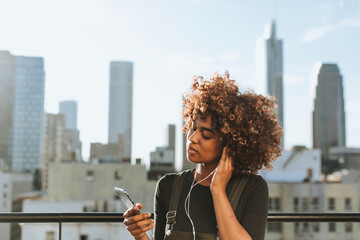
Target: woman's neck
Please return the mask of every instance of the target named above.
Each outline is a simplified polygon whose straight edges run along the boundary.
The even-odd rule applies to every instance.
[[[210,186],[212,180],[212,176],[207,176],[210,174],[215,170],[216,166],[217,165],[209,165],[201,164],[197,164],[196,168],[193,174],[194,179],[195,177],[195,182],[199,182],[200,185],[209,186]],[[201,182],[200,183],[200,181],[206,178],[206,177],[208,178]]]

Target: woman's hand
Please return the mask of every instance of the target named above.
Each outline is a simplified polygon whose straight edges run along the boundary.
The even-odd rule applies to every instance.
[[[226,186],[231,177],[234,170],[234,157],[230,152],[228,147],[224,147],[221,158],[214,174],[210,185],[210,189],[212,193],[216,192],[218,193],[224,191],[225,193]]]
[[[148,239],[148,238],[145,232],[153,228],[154,226],[154,221],[153,219],[149,219],[147,218],[151,217],[151,213],[144,213],[138,214],[138,210],[143,208],[141,203],[137,203],[136,205],[126,211],[123,216],[124,218],[124,223],[127,227],[127,229],[134,238],[138,240],[143,239]]]

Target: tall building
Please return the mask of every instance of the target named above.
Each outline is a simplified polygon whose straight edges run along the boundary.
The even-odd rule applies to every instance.
[[[317,148],[321,149],[323,160],[329,160],[329,153],[330,147],[344,146],[346,145],[345,136],[345,118],[344,103],[342,79],[338,66],[335,64],[326,64],[318,62],[314,66],[311,79],[313,85],[312,89],[314,92],[313,119],[313,148]]]
[[[81,162],[82,158],[81,154],[82,152],[81,147],[82,149],[82,144],[80,140],[80,133],[77,127],[77,102],[74,100],[69,100],[65,101],[61,101],[59,104],[59,114],[62,114],[64,117],[65,127],[64,131],[63,146],[63,161],[74,161]]]
[[[42,57],[33,57],[15,56],[7,51],[0,51],[0,92],[1,96],[0,111],[0,158],[4,158],[14,172],[35,172],[39,170],[41,166],[42,152],[44,105],[44,86],[45,82],[44,61]]]
[[[133,82],[133,63],[129,62],[115,61],[110,63],[109,105],[109,116],[108,139],[108,143],[116,143],[120,142],[123,143],[124,154],[123,155],[125,160],[127,161],[131,159],[131,152],[132,130],[132,104]]]
[[[268,23],[265,29],[263,38],[258,39],[256,48],[257,68],[258,81],[260,81],[262,86],[264,82],[266,86],[264,89],[259,88],[277,99],[276,100],[277,107],[276,111],[279,122],[282,127],[284,126],[284,119],[283,114],[284,110],[283,101],[283,59],[282,40],[276,38],[276,26],[275,21],[270,22],[272,23]],[[284,144],[284,138],[283,136],[281,145],[283,148]]]
[[[77,102],[73,100],[69,100],[67,101],[61,101],[59,104],[59,113],[65,116],[65,128],[68,129],[76,130],[77,128]]]
[[[175,171],[175,138],[176,126],[173,124],[169,124],[168,127],[168,146],[160,147],[156,147],[155,151],[150,153],[150,168],[148,174],[148,178],[153,180],[157,180],[165,174],[170,173]]]
[[[44,139],[44,144],[42,168],[42,188],[46,191],[48,184],[48,167],[50,163],[63,161],[64,157],[64,116],[60,114],[46,114],[45,130]]]

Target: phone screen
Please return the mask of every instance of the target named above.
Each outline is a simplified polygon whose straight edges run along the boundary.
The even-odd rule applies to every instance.
[[[125,189],[114,187],[115,194],[116,192],[120,199],[127,209],[132,208],[135,204],[133,200],[131,199],[129,195]],[[140,212],[142,211],[138,210],[138,214],[142,213]]]

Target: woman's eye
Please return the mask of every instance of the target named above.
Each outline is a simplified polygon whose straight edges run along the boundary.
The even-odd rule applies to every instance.
[[[202,134],[202,137],[205,139],[210,139],[212,137],[209,137],[204,134]]]

